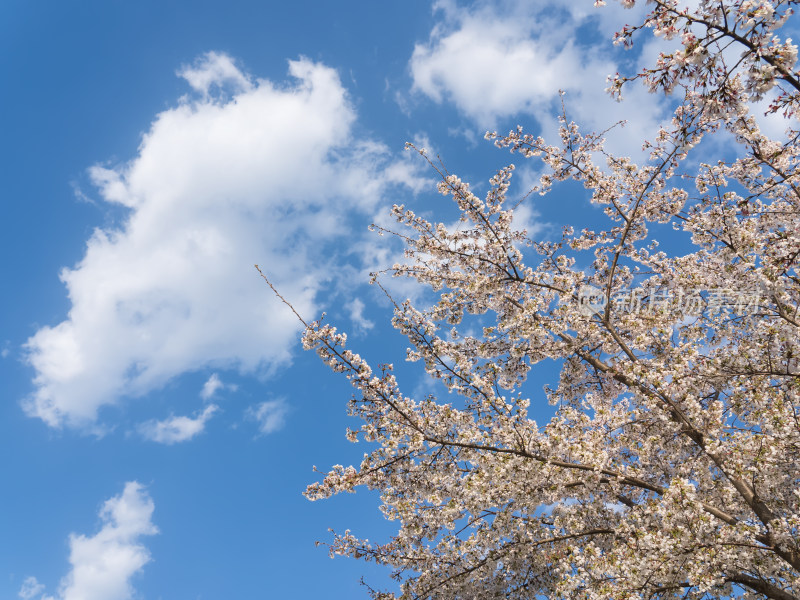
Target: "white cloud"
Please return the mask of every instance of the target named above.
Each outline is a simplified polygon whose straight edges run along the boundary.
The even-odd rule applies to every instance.
[[[207,400],[214,396],[216,392],[220,389],[224,387],[224,385],[219,377],[216,373],[213,373],[205,383],[202,389],[201,393],[201,397],[205,400]]]
[[[363,312],[365,307],[364,302],[357,298],[347,304],[350,314],[350,318],[357,331],[363,333],[374,327],[374,323],[368,319],[364,317]]]
[[[45,589],[45,586],[39,582],[35,577],[31,576],[24,580],[18,594],[23,600],[31,600],[37,596],[41,596]]]
[[[212,51],[199,58],[192,67],[184,66],[177,74],[186,80],[194,90],[208,95],[213,86],[221,86],[226,83],[231,84],[237,91],[252,89],[253,83],[234,63],[233,59],[229,56]]]
[[[193,418],[185,416],[171,416],[164,420],[152,420],[139,425],[138,430],[144,438],[152,441],[169,445],[180,442],[187,441],[202,433],[207,422],[219,408],[217,405],[211,404]]]
[[[213,373],[204,384],[199,396],[204,400],[209,400],[219,392],[219,391],[227,389],[234,391],[238,388],[235,384],[225,384],[220,378],[217,373]]]
[[[479,2],[470,7],[460,7],[451,2],[437,3],[441,21],[432,31],[428,42],[416,45],[410,60],[414,91],[423,94],[438,103],[451,102],[479,128],[494,129],[500,120],[522,113],[532,115],[550,140],[557,134],[557,116],[561,112],[559,90],[565,90],[568,116],[588,130],[603,131],[618,121],[627,120],[628,126],[609,135],[609,148],[616,152],[637,156],[644,138],[652,138],[658,125],[667,114],[663,99],[647,93],[641,85],[625,90],[629,102],[617,103],[605,93],[606,77],[621,69],[613,60],[612,33],[632,18],[620,8],[610,6],[600,10],[588,10],[579,4],[545,0],[534,3],[507,2],[495,3]],[[580,35],[598,36],[594,43],[586,45],[577,33],[582,26]]]
[[[351,136],[355,113],[335,70],[305,59],[289,62],[292,85],[249,78],[227,56],[211,53],[181,73],[202,96],[185,98],[155,118],[132,161],[116,167],[93,166],[90,173],[104,200],[131,209],[120,229],[97,229],[87,243],[86,254],[77,265],[60,272],[72,305],[66,321],[39,329],[27,342],[27,359],[35,371],[35,390],[23,404],[27,412],[53,426],[96,426],[99,408],[155,390],[180,373],[210,367],[235,368],[244,373],[265,373],[287,362],[299,328],[296,318],[276,300],[252,267],[258,262],[303,316],[316,314],[315,294],[338,273],[329,245],[349,230],[348,221],[373,212],[386,184],[415,184],[412,174],[394,164],[384,146]],[[234,83],[234,94],[209,95],[214,86]]]
[[[514,209],[513,220],[514,229],[527,231],[529,237],[534,238],[543,230],[546,225],[540,221],[540,213],[534,209],[531,203],[522,202]]]
[[[288,411],[288,407],[283,399],[266,401],[248,408],[246,412],[246,417],[251,420],[256,421],[260,434],[268,434],[274,432],[282,428],[285,422],[285,417]]]
[[[71,534],[69,538],[71,572],[61,580],[56,597],[41,596],[40,600],[123,600],[133,599],[134,591],[130,579],[151,560],[149,550],[139,542],[142,536],[155,534],[159,532],[151,520],[155,505],[142,485],[136,482],[127,482],[121,494],[106,501],[99,514],[103,524],[101,530],[94,536]],[[25,600],[31,600],[44,591],[44,586],[33,577],[29,577],[23,583],[18,595]]]
[[[554,52],[552,47],[528,38],[528,31],[516,21],[499,19],[485,20],[477,15],[465,14],[459,28],[447,33],[435,32],[430,45],[416,45],[411,61],[411,69],[415,88],[439,103],[449,98],[464,112],[482,125],[491,126],[498,117],[507,116],[523,110],[531,110],[543,102],[549,103],[557,94],[559,88],[572,88],[578,74],[572,68],[575,58],[569,45]]]

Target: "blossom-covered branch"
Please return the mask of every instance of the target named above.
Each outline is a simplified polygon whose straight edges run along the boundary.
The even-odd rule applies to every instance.
[[[791,129],[783,140],[772,140],[760,130],[754,104],[772,93],[769,111],[795,116],[800,98],[796,47],[777,33],[789,20],[795,0],[700,0],[692,10],[673,0],[652,0],[644,22],[623,28],[615,39],[627,47],[647,29],[679,45],[641,73],[612,79],[613,95],[638,78],[653,90],[679,95],[673,120],[648,142],[649,159],[642,164],[605,152],[601,135],[586,134],[563,113],[556,143],[517,130],[486,135],[499,147],[542,163],[545,170],[535,191],[544,196],[567,179],[582,183],[608,223],[601,230],[566,227],[558,240],[534,240],[515,226],[509,197],[514,165],[496,173],[484,198],[411,145],[439,172],[439,190],[459,208],[460,227],[430,221],[404,206],[393,207],[408,261],[394,266],[391,275],[411,278],[434,291],[438,300],[424,309],[406,301],[395,305],[393,325],[409,339],[408,357],[452,393],[448,401],[404,396],[389,364],[376,374],[363,358],[346,347],[346,335],[319,321],[307,325],[303,342],[336,371],[345,373],[357,391],[349,410],[364,423],[348,437],[373,444],[359,467],[336,466],[306,493],[314,500],[363,485],[381,491],[383,513],[398,524],[398,532],[385,544],[373,544],[346,532],[331,543],[331,551],[394,566],[402,598],[572,598],[599,599],[692,598],[800,598],[800,205],[798,131]],[[530,419],[527,381],[545,361],[561,368],[558,385],[545,389],[555,415],[545,424]],[[729,153],[693,166],[687,157],[710,134],[730,137]],[[659,252],[657,234],[670,224],[684,242],[685,252]],[[397,598],[396,593],[372,591],[375,598]]]

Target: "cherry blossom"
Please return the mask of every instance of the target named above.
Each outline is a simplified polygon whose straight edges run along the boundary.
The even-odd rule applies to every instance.
[[[356,391],[348,410],[363,422],[348,438],[369,447],[360,466],[335,466],[305,493],[314,501],[363,486],[380,491],[383,515],[399,528],[386,543],[369,542],[346,530],[330,543],[330,552],[391,566],[401,592],[372,591],[373,598],[559,598],[629,600],[659,598],[800,598],[800,149],[795,128],[780,142],[762,133],[755,104],[770,93],[770,111],[794,118],[800,98],[796,45],[778,35],[796,0],[699,0],[692,9],[675,0],[649,0],[651,11],[641,23],[622,28],[614,40],[628,48],[650,31],[675,45],[639,74],[612,76],[609,92],[618,97],[635,80],[677,99],[673,118],[646,145],[651,154],[643,164],[604,152],[602,136],[584,132],[563,113],[559,140],[546,141],[519,128],[507,134],[487,133],[494,144],[546,168],[534,192],[544,195],[566,180],[581,183],[607,223],[599,230],[564,228],[560,239],[535,240],[514,226],[513,164],[495,174],[483,198],[421,150],[414,148],[440,175],[438,189],[459,207],[462,228],[431,221],[400,205],[393,209],[408,260],[393,267],[392,276],[412,278],[437,294],[431,306],[396,303],[392,325],[409,339],[408,357],[449,390],[448,396],[413,398],[402,392],[390,364],[374,369],[347,345],[346,335],[321,320],[307,324],[302,342],[332,368],[348,377]],[[530,418],[530,380],[545,363],[560,365],[559,383],[545,390],[555,416],[541,424]],[[718,158],[691,154],[707,135],[732,141]],[[685,241],[685,253],[671,254],[657,249],[666,223]]]

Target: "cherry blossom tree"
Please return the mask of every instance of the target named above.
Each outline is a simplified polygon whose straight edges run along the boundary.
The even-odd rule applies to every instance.
[[[612,76],[609,91],[618,97],[634,79],[677,100],[673,118],[645,145],[650,156],[640,164],[604,151],[602,135],[584,133],[563,114],[557,144],[515,129],[507,135],[486,134],[499,147],[543,163],[544,173],[535,191],[543,195],[569,179],[584,185],[607,225],[598,230],[565,228],[560,238],[537,242],[515,227],[509,188],[514,165],[497,172],[485,197],[473,195],[468,185],[418,149],[440,174],[439,191],[458,205],[460,227],[432,222],[399,205],[392,209],[408,256],[391,274],[411,278],[436,292],[430,307],[396,303],[393,325],[409,339],[408,361],[417,361],[452,393],[413,399],[401,392],[390,364],[374,369],[346,345],[346,336],[321,320],[308,324],[303,339],[334,371],[346,374],[357,391],[348,409],[364,423],[347,436],[370,447],[359,467],[336,466],[306,492],[314,500],[363,486],[380,491],[384,516],[397,523],[398,531],[387,543],[372,543],[345,531],[333,540],[329,551],[392,566],[402,594],[372,591],[374,598],[473,599],[800,598],[800,149],[797,128],[773,140],[758,127],[763,111],[782,114],[793,128],[800,100],[796,45],[778,35],[798,0],[696,0],[689,9],[677,0],[649,0],[644,22],[621,29],[614,41],[627,47],[649,30],[675,44],[650,67],[631,76]],[[558,383],[544,389],[555,415],[543,424],[529,418],[528,381],[545,362],[560,367]],[[657,236],[668,231],[684,240],[685,252],[659,252]],[[698,149],[722,148],[719,161],[692,154]]]

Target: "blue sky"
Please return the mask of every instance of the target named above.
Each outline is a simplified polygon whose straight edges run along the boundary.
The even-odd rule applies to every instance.
[[[365,450],[344,440],[349,385],[300,348],[298,322],[275,300],[252,266],[258,262],[302,314],[313,319],[322,311],[350,334],[355,348],[374,362],[403,361],[403,340],[391,330],[389,304],[367,282],[370,270],[386,268],[399,257],[397,246],[366,231],[371,222],[388,224],[388,209],[397,201],[452,221],[452,208],[436,193],[431,169],[402,148],[408,140],[440,153],[449,168],[482,189],[496,169],[515,160],[481,139],[487,129],[507,130],[519,123],[552,136],[562,88],[571,114],[589,129],[602,129],[625,117],[630,126],[613,134],[610,145],[633,154],[666,113],[662,100],[635,89],[624,104],[614,104],[603,93],[605,76],[655,52],[655,42],[627,55],[610,45],[610,35],[636,15],[614,7],[595,11],[591,1],[518,3],[176,1],[154,2],[5,0],[0,7],[4,192],[0,216],[3,288],[0,297],[0,478],[0,598],[67,600],[367,597],[359,578],[379,587],[392,585],[384,571],[351,560],[331,559],[313,542],[330,540],[329,527],[380,540],[393,531],[380,517],[377,494],[365,492],[311,504],[301,494],[317,477],[311,468],[358,462]],[[568,185],[558,196],[524,202],[518,218],[541,238],[556,234],[566,222],[579,226],[594,216],[582,191]],[[408,394],[430,392],[420,371],[400,370]],[[519,167],[515,193],[521,196],[535,179],[535,164]],[[420,291],[402,282],[387,283],[394,295],[419,297]],[[541,398],[541,380],[529,388]]]

